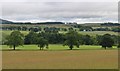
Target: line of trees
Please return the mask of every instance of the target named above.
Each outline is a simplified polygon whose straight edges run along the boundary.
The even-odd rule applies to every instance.
[[[34,44],[38,45],[39,48],[40,46],[40,50],[44,48],[44,47],[48,48],[49,44],[64,44],[62,45],[67,46],[72,50],[75,46],[79,48],[80,45],[101,45],[103,49],[104,48],[112,48],[113,45],[118,45],[116,46],[120,47],[120,36],[112,35],[108,34],[100,35],[93,36],[87,35],[82,35],[75,31],[72,30],[70,31],[69,32],[65,34],[56,32],[42,32],[38,33],[31,31],[26,36],[22,36],[24,35],[19,31],[14,31],[8,36],[7,36],[5,41],[3,41],[3,44],[7,45],[14,49],[14,51],[16,47],[26,44],[28,45],[29,44]]]
[[[105,27],[101,27],[93,28],[89,26],[75,25],[72,26],[68,28],[64,28],[52,27],[44,27],[36,26],[32,27],[26,26],[4,26],[0,27],[0,29],[5,30],[12,30],[25,31],[32,31],[36,32],[43,31],[50,32],[48,31],[53,31],[57,32],[62,31],[66,31],[75,30],[77,27],[78,31],[107,31],[120,32],[120,27],[110,27],[112,28]]]
[[[109,23],[104,23],[100,25],[102,26],[120,26],[120,23],[116,23],[108,22]]]

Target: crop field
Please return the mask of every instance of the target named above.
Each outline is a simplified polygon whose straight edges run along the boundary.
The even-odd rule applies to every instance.
[[[47,49],[43,50],[39,50],[39,48],[35,45],[26,45],[19,47],[17,47],[16,51],[14,51],[5,45],[2,46],[3,49],[2,54],[3,58],[2,59],[3,65],[3,69],[117,69],[118,67],[118,50],[117,50],[114,45],[114,49],[106,49],[108,50],[101,49],[101,46],[93,46],[81,45],[80,48],[75,48],[72,50],[67,50],[70,49],[66,46],[59,45],[51,44],[50,43],[48,51]]]
[[[117,50],[69,50],[67,51],[3,51],[2,54],[2,61],[3,69],[117,69],[118,67],[118,62],[117,58],[118,60]]]

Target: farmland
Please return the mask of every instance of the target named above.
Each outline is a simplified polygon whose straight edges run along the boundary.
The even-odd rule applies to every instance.
[[[3,69],[117,69],[118,67],[118,59],[117,61],[118,57],[117,53],[118,51],[116,50],[72,50],[68,51],[3,51],[2,54],[3,58],[2,59]]]
[[[2,54],[3,58],[2,59],[3,65],[3,69],[32,69],[30,68],[35,69],[117,69],[118,65],[118,54],[117,56],[118,50],[117,51],[116,46],[114,46],[114,49],[109,49],[105,50],[100,47],[102,46],[81,45],[80,48],[74,48],[73,50],[69,50],[67,46],[65,46],[65,47],[60,44],[54,45],[56,44],[51,44],[50,43],[48,51],[47,49],[43,50],[38,50],[40,49],[36,46],[38,45],[27,45],[21,46],[16,48],[16,51],[14,51],[7,46],[5,45],[2,46],[3,50]]]
[[[20,2],[15,0],[11,1],[11,0],[7,2],[7,0],[4,1],[2,0],[1,6],[2,10],[2,14],[0,18],[0,33],[1,37],[0,42],[0,50],[2,53],[2,57],[0,57],[3,71],[22,71],[20,70],[27,71],[37,70],[44,71],[55,71],[60,69],[60,71],[68,70],[75,71],[85,71],[80,69],[84,69],[88,71],[92,69],[92,71],[109,71],[109,69],[112,69],[112,71],[116,71],[120,69],[119,59],[120,41],[120,26],[119,19],[117,19],[118,11],[117,9],[119,8],[117,2],[106,2],[108,3],[102,2],[77,2],[78,0],[74,2],[71,0],[69,3],[69,0],[64,1],[60,0],[60,2],[53,1],[51,2],[46,1],[30,0],[30,2],[27,0],[21,0]]]
[[[13,48],[10,48],[6,45],[5,44],[1,45],[2,49],[2,61],[3,69],[117,69],[118,67],[118,49],[116,45],[113,46],[113,48],[107,48],[106,50],[100,47],[102,46],[98,45],[87,45],[83,44],[82,46],[81,44],[79,48],[78,48],[74,46],[73,50],[70,50],[68,46],[63,46],[63,44],[58,44],[60,43],[54,44],[50,44],[49,42],[49,49],[40,50],[40,48],[35,44],[31,44],[27,45],[25,44],[22,46],[16,47],[16,50],[13,50]],[[77,28],[77,32],[80,34],[85,35],[87,34],[91,36],[101,35],[108,34],[106,33],[113,35],[118,35],[118,33],[117,32],[109,31],[79,31]],[[10,30],[2,30],[0,33],[2,34],[3,38],[3,40],[5,40],[4,37],[11,34],[12,31]],[[49,25],[49,27],[67,28],[67,30],[70,26],[63,25]],[[26,31],[20,31],[24,36],[28,35],[29,31],[28,30]],[[61,33],[64,34],[68,32],[69,31],[60,31],[57,33]],[[48,25],[42,25],[42,28],[47,26],[48,28]],[[28,25],[27,27],[32,27],[32,25]],[[52,42],[54,41],[49,41]],[[14,26],[16,26],[15,24]],[[38,33],[37,31],[36,33]],[[64,43],[63,41],[62,43]]]

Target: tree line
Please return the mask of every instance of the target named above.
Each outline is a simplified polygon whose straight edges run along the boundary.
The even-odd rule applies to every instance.
[[[68,32],[64,34],[65,33],[51,32],[41,32],[37,33],[33,31],[30,31],[29,34],[28,33],[25,37],[20,31],[14,31],[9,35],[6,37],[5,41],[2,42],[4,43],[2,44],[7,45],[11,47],[15,50],[16,47],[26,44],[24,45],[28,45],[32,44],[39,45],[37,46],[41,48],[39,49],[43,49],[44,47],[48,48],[49,46],[49,44],[63,44],[63,46],[68,46],[71,50],[75,47],[78,47],[78,49],[80,45],[99,45],[106,49],[107,48],[112,48],[113,45],[117,45],[118,49],[120,46],[120,36],[112,35],[109,34],[99,35],[94,36],[86,35],[79,34],[78,32],[72,30]]]
[[[116,23],[109,22],[101,24],[101,26],[120,26],[120,23]]]
[[[4,26],[0,27],[0,29],[5,30],[12,30],[25,31],[32,31],[36,32],[43,31],[49,32],[50,31],[57,31],[55,32],[64,31],[68,31],[73,30],[78,31],[107,31],[120,32],[120,27],[110,27],[112,28],[105,27],[101,27],[93,28],[89,26],[84,26],[77,24],[76,25],[72,25],[68,28],[64,28],[52,27],[44,27],[36,26],[32,27],[26,26]],[[76,30],[76,29],[77,29],[78,30]]]

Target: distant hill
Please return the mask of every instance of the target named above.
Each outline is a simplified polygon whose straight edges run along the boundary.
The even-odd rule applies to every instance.
[[[6,20],[0,19],[0,24],[14,24],[14,22]]]
[[[6,20],[0,19],[0,24],[66,24],[62,22],[40,22],[36,23],[26,22],[14,22]]]
[[[66,24],[62,22],[42,22],[40,23],[34,23],[37,24]]]
[[[65,24],[65,22],[39,22],[35,23],[27,22],[14,22],[2,19],[0,19],[0,24],[33,24],[31,25],[35,24],[39,24],[37,25],[44,24]],[[85,23],[80,25],[87,26],[95,27],[106,26],[120,26],[120,23],[113,23],[110,22],[106,23]],[[75,23],[70,23],[70,22],[66,24],[71,25],[76,25],[78,23],[73,22]]]

